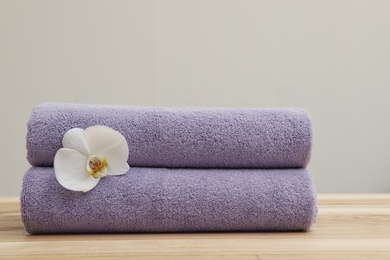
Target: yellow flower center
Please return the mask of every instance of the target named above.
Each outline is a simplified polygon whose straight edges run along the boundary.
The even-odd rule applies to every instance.
[[[92,155],[88,157],[87,169],[90,174],[95,178],[100,178],[106,176],[106,170],[108,166],[108,164],[106,158],[107,157],[102,156]]]

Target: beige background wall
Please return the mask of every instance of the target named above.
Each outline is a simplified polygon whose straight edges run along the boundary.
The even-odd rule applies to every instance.
[[[300,106],[311,112],[314,123],[315,142],[310,169],[319,192],[390,192],[390,1],[361,0],[285,1],[240,1],[222,0],[182,1],[24,1],[0,0],[0,25],[1,149],[0,196],[19,195],[23,173],[29,168],[25,158],[26,123],[33,106],[44,101],[121,104],[156,106],[270,107]]]

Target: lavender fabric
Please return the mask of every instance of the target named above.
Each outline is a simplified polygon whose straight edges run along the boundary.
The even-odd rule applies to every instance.
[[[94,189],[86,193],[70,191],[65,189],[56,182],[53,168],[32,167],[24,176],[21,198],[21,207],[22,217],[26,230],[31,233],[93,233],[116,232],[182,232],[205,231],[294,231],[307,230],[315,220],[317,211],[316,196],[311,177],[305,169],[275,169],[271,170],[249,169],[178,169],[156,168],[131,168],[127,174],[119,176],[110,176],[102,179]]]
[[[61,104],[57,103],[44,103],[34,108],[28,124],[27,144],[28,160],[33,166],[53,166],[53,162],[56,151],[61,148],[62,138],[66,131],[74,127],[85,128],[94,125],[106,125],[122,133],[127,140],[130,152],[128,162],[131,166],[152,167],[224,168],[295,168],[304,167],[309,163],[312,143],[312,126],[309,114],[304,109],[266,109],[168,108],[156,108],[121,106]]]

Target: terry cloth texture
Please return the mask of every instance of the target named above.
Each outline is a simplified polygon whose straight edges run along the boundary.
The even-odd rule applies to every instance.
[[[86,193],[70,191],[63,188],[56,180],[53,168],[32,167],[24,176],[21,203],[22,218],[27,231],[31,233],[92,233],[115,232],[182,232],[205,231],[292,231],[307,230],[315,220],[317,211],[316,202],[316,195],[311,178],[305,169],[275,169],[271,170],[249,169],[178,169],[156,168],[131,168],[127,174],[119,176],[110,176],[102,179],[94,189]]]
[[[130,166],[149,167],[230,168],[295,168],[306,167],[310,158],[312,142],[312,126],[309,114],[304,109],[245,109],[157,108],[99,105],[85,105],[50,103],[44,103],[34,108],[28,124],[27,144],[28,160],[33,166],[53,166],[54,155],[62,146],[61,142],[65,132],[74,127],[85,128],[94,125],[105,125],[122,133],[128,142],[130,152],[128,162]]]

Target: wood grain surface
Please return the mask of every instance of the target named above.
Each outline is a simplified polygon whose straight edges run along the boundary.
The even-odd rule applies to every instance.
[[[261,233],[257,232],[241,233],[184,233],[162,234],[108,234],[86,235],[30,235],[25,232],[21,219],[18,198],[0,198],[0,259],[140,259],[144,260],[165,259],[198,259],[205,260],[224,259],[233,260],[293,259],[390,259],[390,194],[353,194],[349,195],[323,194],[318,196],[320,210],[317,221],[309,232],[285,232],[273,233],[269,232]]]

